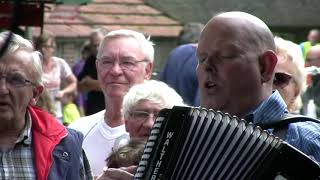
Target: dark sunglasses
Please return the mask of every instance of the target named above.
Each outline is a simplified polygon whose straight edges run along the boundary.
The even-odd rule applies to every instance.
[[[274,79],[273,84],[282,88],[288,85],[290,81],[292,78],[292,76],[291,75],[286,73],[282,73],[278,72],[279,73],[275,73],[275,75]]]

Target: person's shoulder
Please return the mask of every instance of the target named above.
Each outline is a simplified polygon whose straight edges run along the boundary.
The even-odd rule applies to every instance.
[[[185,62],[185,60],[189,58],[191,55],[196,53],[196,44],[182,44],[184,45],[180,45],[171,51],[167,60],[168,60],[169,63],[178,62],[178,63]]]
[[[54,61],[61,63],[62,62],[66,62],[66,60],[62,59],[64,58],[53,56],[55,57],[52,57]]]
[[[307,137],[309,136],[314,137],[320,137],[320,123],[315,122],[306,120],[306,121],[291,123],[289,126],[289,128],[293,129],[294,131],[298,133],[302,136]]]
[[[65,68],[70,69],[70,73],[71,72],[71,68],[67,62],[67,61],[59,57],[53,57],[54,61],[58,64],[60,64],[58,65],[64,69],[67,69]]]
[[[303,42],[302,42],[298,45],[303,46],[310,43],[309,41],[305,41]]]
[[[82,117],[77,120],[76,120],[67,127],[78,131],[79,131],[84,134],[88,133],[86,132],[88,131],[100,121],[104,119],[104,116],[105,110],[103,110],[101,111],[96,113],[88,116]]]
[[[73,136],[71,137],[75,138],[80,142],[82,142],[83,138],[83,134],[79,131],[74,129],[72,129],[68,127],[66,127],[67,130],[70,136]]]
[[[192,52],[196,51],[197,45],[198,44],[190,43],[188,44],[183,44],[176,47],[173,51],[180,52],[184,52],[182,53],[188,52]]]
[[[69,109],[72,110],[70,109],[74,110],[77,109],[77,105],[73,103],[69,103],[65,105],[64,108],[65,109]]]

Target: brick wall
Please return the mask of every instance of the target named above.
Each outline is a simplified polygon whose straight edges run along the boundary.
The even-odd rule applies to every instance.
[[[147,4],[159,10],[164,12],[171,17],[183,23],[192,22],[199,22],[206,23],[214,14],[225,11],[242,11],[250,13],[260,18],[265,21],[272,31],[278,34],[284,34],[289,36],[291,41],[299,42],[304,41],[308,32],[311,28],[320,28],[319,14],[320,6],[320,0],[266,0],[262,1],[246,0],[160,0],[144,0]]]
[[[70,66],[73,66],[76,60],[80,58],[81,56],[81,49],[86,39],[82,38],[56,38],[57,45],[56,56],[60,57],[66,60]]]

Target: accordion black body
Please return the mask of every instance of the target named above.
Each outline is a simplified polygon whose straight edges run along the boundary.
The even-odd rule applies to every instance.
[[[221,112],[217,112],[201,108],[181,107],[177,106],[171,109],[165,109],[161,111],[152,129],[151,134],[147,142],[137,170],[135,175],[135,179],[153,179],[173,180],[232,179],[319,179],[320,175],[320,165],[304,154],[284,141],[270,134],[259,127],[240,119]]]

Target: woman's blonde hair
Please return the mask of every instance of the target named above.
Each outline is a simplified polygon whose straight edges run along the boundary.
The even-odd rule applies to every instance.
[[[288,105],[289,112],[290,111],[294,111],[300,109],[302,105],[301,99],[300,95],[306,90],[306,75],[304,69],[304,61],[300,46],[290,41],[286,40],[283,39],[279,37],[275,37],[276,51],[277,56],[284,60],[286,62],[292,62],[293,66],[292,73],[292,77],[296,85],[296,91],[298,95],[295,101],[292,105]]]

